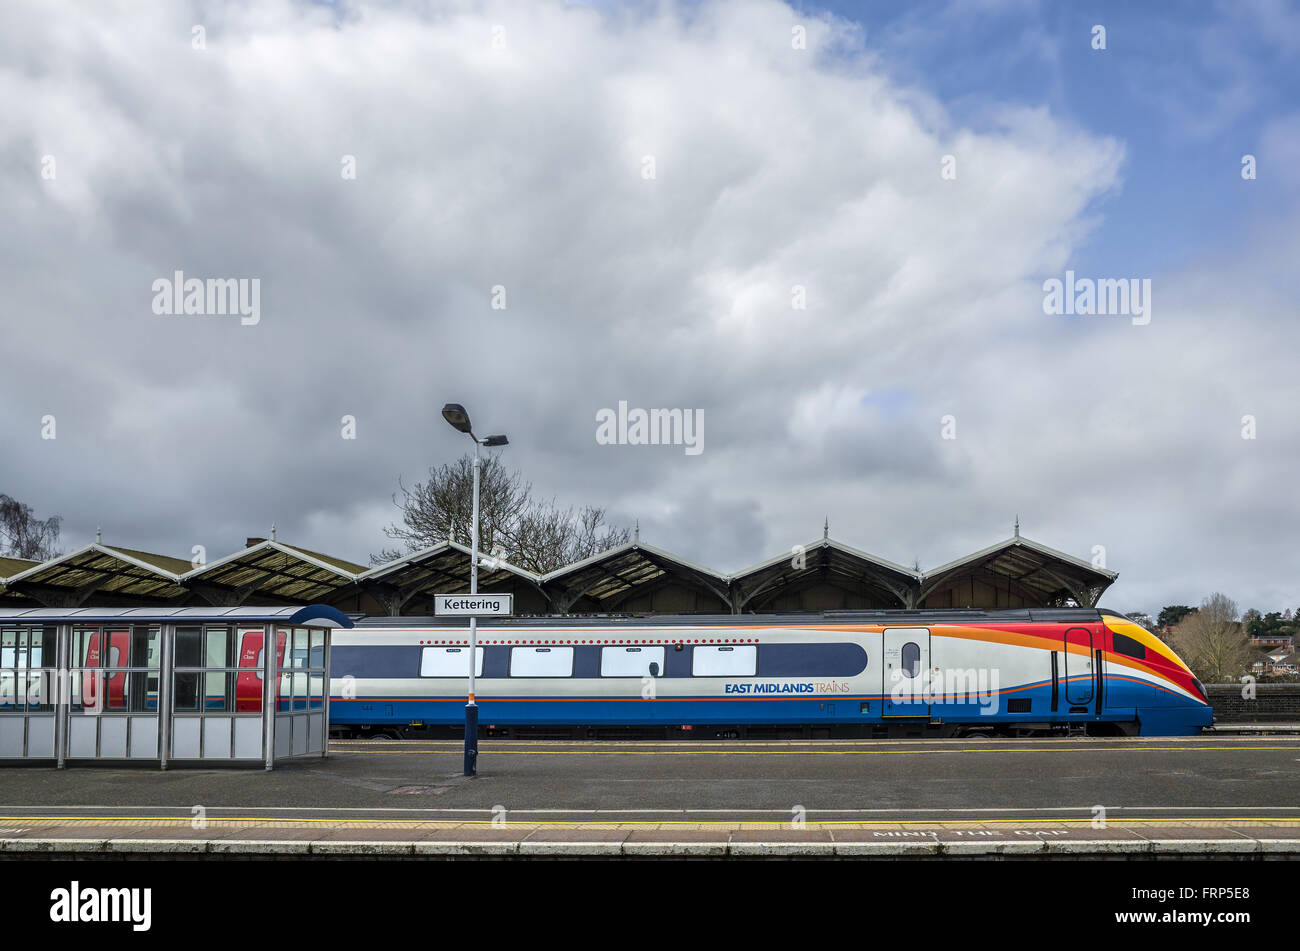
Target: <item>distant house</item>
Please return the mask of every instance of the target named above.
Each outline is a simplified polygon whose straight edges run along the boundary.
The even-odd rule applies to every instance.
[[[1300,673],[1300,652],[1293,652],[1276,661],[1273,665],[1271,672],[1279,674],[1296,674]]]
[[[1258,658],[1252,665],[1252,669],[1258,676],[1276,676],[1300,674],[1300,652],[1296,652],[1289,649],[1277,649]]]

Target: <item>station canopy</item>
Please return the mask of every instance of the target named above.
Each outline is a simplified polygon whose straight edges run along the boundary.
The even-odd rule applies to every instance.
[[[544,575],[541,579],[556,613],[604,613],[611,612],[664,613],[731,613],[729,580],[727,576],[636,540],[621,545]]]
[[[24,599],[47,607],[66,608],[78,607],[94,596],[99,603],[128,605],[166,602],[185,597],[188,591],[180,582],[180,576],[192,567],[189,562],[158,554],[131,549],[110,547],[96,542],[75,551],[29,567],[5,579],[4,599]]]
[[[335,557],[285,544],[273,539],[249,539],[247,548],[188,571],[183,580],[186,586],[208,603],[215,605],[240,605],[250,600],[273,603],[304,603],[328,601],[355,590],[357,577],[365,567]]]
[[[802,545],[732,576],[733,601],[739,613],[780,613],[803,610],[900,609],[910,608],[921,577],[917,572],[858,550],[825,536],[819,540]]]
[[[0,556],[0,590],[3,590],[6,579],[21,573],[39,565],[40,561],[19,558]]]
[[[917,597],[917,605],[926,608],[972,607],[986,608],[1051,607],[1072,605],[1093,607],[1119,574],[1020,536],[1018,532],[1014,537],[924,573]]]
[[[453,541],[447,541],[408,554],[365,571],[358,576],[357,583],[362,592],[379,604],[378,613],[396,616],[417,613],[431,614],[434,595],[467,593],[470,586],[472,553],[469,547]],[[549,613],[549,602],[538,575],[480,552],[479,591],[515,595],[515,613]]]
[[[828,527],[820,539],[779,554],[734,574],[724,574],[635,539],[542,575],[480,553],[479,591],[514,595],[515,615],[578,614],[726,614],[848,610],[976,608],[991,609],[1095,605],[1118,574],[1021,536],[1014,537],[926,572],[908,568],[830,538]],[[327,604],[354,615],[425,616],[433,613],[433,595],[469,592],[472,552],[459,542],[446,541],[372,567],[280,542],[253,537],[242,550],[197,567],[181,559],[97,543],[42,563],[0,557],[0,605],[42,607],[282,604]]]

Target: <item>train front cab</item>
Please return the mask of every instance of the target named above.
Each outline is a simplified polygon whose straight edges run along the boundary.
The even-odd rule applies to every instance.
[[[882,633],[882,719],[894,735],[919,737],[925,724],[938,735],[978,736],[1038,734],[1080,730],[1096,735],[1189,736],[1212,724],[1213,716],[1203,686],[1170,647],[1126,617],[1103,611],[1099,617],[1059,623],[991,628],[947,627],[886,628]],[[925,677],[927,671],[939,686],[927,693],[891,690],[891,685]],[[976,659],[984,650],[988,658],[982,667]],[[953,683],[965,684],[965,688],[950,693]],[[964,672],[965,681],[948,679]],[[983,639],[983,648],[970,649]]]
[[[1106,719],[1136,723],[1138,735],[1146,736],[1187,736],[1199,734],[1202,728],[1212,725],[1213,715],[1204,687],[1173,649],[1146,630],[1124,617],[1103,613],[1101,626],[1102,646],[1095,649],[1094,664],[1100,664],[1102,697],[1100,707]]]

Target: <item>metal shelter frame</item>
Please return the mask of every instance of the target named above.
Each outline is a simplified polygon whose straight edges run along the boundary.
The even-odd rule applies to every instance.
[[[330,630],[354,626],[350,618],[328,605],[301,607],[0,609],[0,760],[52,761],[59,769],[71,762],[114,760],[156,761],[162,769],[176,761],[261,762],[269,771],[281,757],[328,754]]]

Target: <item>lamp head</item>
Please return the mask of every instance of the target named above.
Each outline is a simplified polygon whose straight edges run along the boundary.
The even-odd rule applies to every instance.
[[[448,423],[460,432],[472,435],[470,420],[467,413],[461,404],[449,403],[442,408],[442,414]]]

